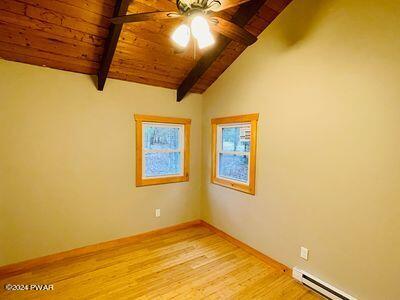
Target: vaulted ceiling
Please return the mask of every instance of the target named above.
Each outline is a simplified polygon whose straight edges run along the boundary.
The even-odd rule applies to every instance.
[[[105,42],[109,34],[110,20],[114,12],[115,0],[0,0],[0,57],[10,60],[87,74],[97,74],[105,47]],[[181,53],[177,53],[172,44],[170,36],[180,21],[172,19],[163,21],[151,21],[127,24],[123,26],[107,77],[175,89],[181,89],[197,93],[203,93],[247,47],[218,35],[215,48],[219,48],[219,52],[212,53],[215,49],[211,48],[195,54],[192,46]],[[245,28],[257,37],[292,0],[265,0],[259,5],[255,14],[247,17]],[[128,6],[128,13],[176,10],[175,0],[133,0]],[[224,11],[224,18],[233,19],[240,21],[249,10],[234,8]]]

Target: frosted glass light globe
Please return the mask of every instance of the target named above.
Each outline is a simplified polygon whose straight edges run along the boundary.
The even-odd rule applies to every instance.
[[[207,47],[215,43],[215,39],[214,38],[210,32],[204,34],[199,38],[197,38],[197,42],[200,49],[206,48]]]
[[[187,25],[183,24],[181,24],[174,32],[172,35],[172,40],[180,46],[185,48],[188,44],[190,39],[190,29]]]
[[[199,15],[198,15],[194,17],[191,22],[191,31],[193,35],[196,39],[200,39],[204,37],[211,32],[210,31],[209,25],[207,21],[203,16]]]

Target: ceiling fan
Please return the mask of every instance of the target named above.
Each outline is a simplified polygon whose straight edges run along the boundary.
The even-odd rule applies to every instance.
[[[211,32],[210,27],[217,32],[233,40],[246,45],[252,45],[257,39],[255,36],[243,28],[221,17],[219,12],[242,4],[252,0],[176,0],[176,3],[178,11],[164,12],[156,11],[158,12],[140,13],[116,17],[111,19],[112,24],[120,24],[147,21],[156,21],[174,18],[182,19],[182,24],[176,28],[171,37],[174,42],[181,48],[186,48],[189,43],[192,35],[200,49],[206,48],[214,44],[215,40]]]

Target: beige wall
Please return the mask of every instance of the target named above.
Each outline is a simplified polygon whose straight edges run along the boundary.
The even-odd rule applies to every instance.
[[[181,103],[176,103],[175,91],[108,79],[104,92],[98,92],[89,76],[4,61],[0,60],[0,248],[0,265],[6,264],[95,243],[126,236],[199,218],[201,162],[201,96],[194,94]],[[191,153],[191,182],[136,188],[134,184],[135,168],[133,113],[192,118]],[[161,208],[161,218],[154,218],[154,208]]]
[[[263,252],[292,267],[297,266],[361,299],[378,300],[395,300],[400,298],[400,21],[400,1],[295,0],[261,36],[260,40],[240,57],[204,95],[203,119],[204,187],[203,194],[205,219],[225,231]],[[251,196],[219,186],[210,184],[210,118],[260,112],[258,144],[256,196]],[[310,248],[310,256],[307,263],[299,258],[300,245]]]
[[[362,299],[396,300],[400,294],[400,159],[400,1],[295,0],[261,36],[260,41],[246,51],[203,96],[192,95],[178,105],[173,91],[113,80],[108,81],[104,92],[98,92],[89,76],[0,61],[0,265],[129,235],[202,217],[211,223],[268,255],[292,267],[297,266]],[[191,179],[189,183],[136,188],[134,184],[134,113],[151,114],[192,118]],[[255,112],[260,112],[256,192],[254,197],[210,183],[210,118]],[[299,259],[299,246],[310,248],[309,262]],[[162,208],[162,218],[154,218],[154,208]]]

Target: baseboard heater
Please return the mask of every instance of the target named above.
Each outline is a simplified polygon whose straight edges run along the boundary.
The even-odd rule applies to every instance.
[[[357,300],[357,299],[343,292],[329,284],[324,282],[318,278],[305,272],[305,271],[299,269],[295,267],[292,274],[295,279],[299,281],[306,286],[329,299],[334,300]]]

